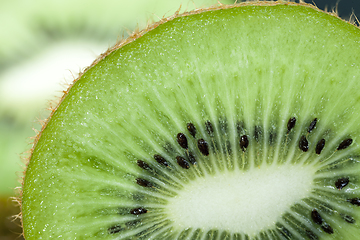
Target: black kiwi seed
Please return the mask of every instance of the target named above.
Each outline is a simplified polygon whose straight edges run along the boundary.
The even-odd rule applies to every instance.
[[[352,224],[356,222],[356,220],[352,217],[348,215],[342,214],[341,213],[341,217],[347,222]]]
[[[205,124],[207,133],[211,136],[213,136],[213,127],[210,121],[206,121]]]
[[[180,166],[185,169],[189,169],[190,167],[189,163],[186,161],[186,159],[180,156],[177,156],[176,158],[177,162],[179,165]]]
[[[336,188],[339,190],[340,190],[346,186],[347,186],[349,182],[349,178],[347,177],[343,177],[345,178],[339,178],[335,183]]]
[[[308,131],[309,134],[315,127],[317,122],[317,118],[315,118],[310,124],[307,131]]]
[[[354,205],[359,206],[360,206],[360,198],[351,198],[353,199],[348,199],[347,201]]]
[[[194,125],[195,124],[189,123],[187,123],[187,128],[190,134],[195,138],[196,133],[196,129]]]
[[[148,181],[144,179],[138,178],[137,177],[136,182],[137,184],[143,187],[152,187],[152,184]]]
[[[154,154],[154,159],[160,164],[167,167],[169,166],[168,162],[160,155],[156,154],[155,156]]]
[[[115,225],[115,226],[108,228],[108,233],[110,234],[114,234],[119,232],[124,229],[119,225]]]
[[[196,165],[196,160],[194,155],[190,152],[187,152],[186,154],[188,158],[188,159],[190,162],[190,163],[194,165],[195,163]]]
[[[320,139],[322,140],[319,140],[316,146],[316,150],[315,148],[316,154],[320,154],[323,149],[325,145],[325,139]]]
[[[137,165],[141,168],[145,170],[151,170],[151,167],[145,162],[141,160],[137,160]]]
[[[325,232],[329,234],[333,234],[334,232],[332,227],[326,223],[324,223],[321,227]]]
[[[317,224],[321,225],[323,221],[322,217],[320,215],[316,209],[313,209],[311,213],[311,217],[313,221]]]
[[[290,118],[287,124],[287,131],[288,129],[287,133],[289,133],[295,126],[296,122],[296,118],[295,117],[291,117],[293,118]]]
[[[136,208],[131,210],[130,213],[134,215],[138,215],[142,214],[147,213],[147,210],[145,208],[139,207],[141,208]]]
[[[244,150],[244,153],[247,148],[249,144],[249,141],[247,136],[245,135],[244,135],[240,137],[240,146],[243,152]]]
[[[199,139],[198,142],[198,148],[203,155],[207,156],[209,155],[209,151],[208,144],[204,139]]]
[[[303,152],[307,152],[308,150],[308,142],[306,138],[306,136],[302,135],[304,136],[301,136],[299,143],[299,147]]]
[[[349,138],[350,139],[347,139],[341,142],[338,147],[337,150],[341,150],[345,149],[351,145],[353,141],[353,140]]]
[[[188,144],[187,139],[185,135],[186,134],[180,133],[178,133],[177,136],[177,141],[182,148],[186,149],[188,148]]]

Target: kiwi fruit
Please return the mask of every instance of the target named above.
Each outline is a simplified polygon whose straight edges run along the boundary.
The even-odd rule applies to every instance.
[[[26,239],[259,239],[338,239],[355,240],[359,237],[360,205],[359,124],[360,30],[353,25],[307,4],[281,1],[277,2],[249,2],[197,10],[169,17],[138,32],[110,49],[85,70],[66,92],[37,137],[25,172],[21,200],[23,232]]]
[[[56,99],[66,88],[64,82],[71,82],[79,70],[91,64],[94,59],[120,38],[122,34],[126,36],[126,30],[145,26],[147,21],[156,21],[159,17],[170,15],[178,9],[182,2],[182,9],[191,9],[206,5],[216,4],[217,0],[203,0],[187,1],[145,0],[119,1],[115,0],[93,1],[80,0],[76,1],[55,1],[35,0],[30,2],[22,0],[0,1],[0,19],[3,24],[0,34],[0,164],[0,204],[0,222],[0,239],[20,239],[21,228],[11,221],[13,213],[19,211],[18,206],[14,206],[9,198],[14,196],[14,188],[19,186],[18,177],[23,170],[23,164],[21,158],[26,157],[31,142],[29,138],[34,136],[33,128],[39,131],[41,126],[38,120],[46,118],[50,113],[46,108],[49,100]]]

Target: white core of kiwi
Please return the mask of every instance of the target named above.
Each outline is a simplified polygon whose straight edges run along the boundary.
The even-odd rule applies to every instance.
[[[226,229],[231,232],[242,231],[250,236],[254,236],[263,230],[268,229],[281,219],[281,217],[293,204],[310,195],[309,189],[313,189],[313,180],[316,169],[310,165],[295,164],[279,165],[275,164],[271,165],[264,164],[261,166],[255,167],[250,171],[237,171],[217,173],[216,175],[207,175],[201,178],[197,178],[189,183],[179,192],[177,196],[170,198],[167,207],[169,217],[174,221],[174,225],[184,229],[193,227],[206,230],[217,229]]]

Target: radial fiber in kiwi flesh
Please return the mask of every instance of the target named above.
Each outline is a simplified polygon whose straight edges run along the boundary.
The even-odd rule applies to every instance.
[[[25,239],[251,239],[357,239],[360,233],[358,224],[360,220],[359,161],[360,68],[359,29],[337,18],[305,5],[268,3],[257,4],[243,4],[183,15],[162,24],[133,41],[110,53],[84,74],[67,93],[38,138],[27,169],[23,187],[22,210]]]

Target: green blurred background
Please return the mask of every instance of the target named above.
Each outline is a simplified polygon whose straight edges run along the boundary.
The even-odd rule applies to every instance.
[[[181,12],[201,7],[205,7],[218,4],[217,0],[104,0],[100,1],[88,0],[35,0],[31,1],[23,0],[4,1],[0,0],[0,150],[0,240],[22,239],[21,234],[20,222],[12,217],[20,211],[10,198],[16,195],[15,188],[20,186],[19,180],[25,165],[24,159],[28,156],[27,151],[31,148],[35,131],[41,129],[40,120],[46,119],[49,114],[47,108],[51,105],[55,106],[58,99],[81,70],[90,64],[97,56],[105,51],[119,40],[125,38],[136,28],[141,29],[145,27],[148,22],[155,22],[166,16],[172,15],[181,6]],[[317,0],[316,4],[323,9],[327,6],[330,10],[339,2],[339,14],[347,19],[352,11],[359,11],[359,1],[343,0]],[[220,0],[224,4],[232,3],[236,0]]]

